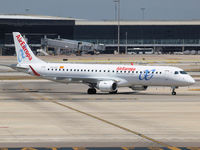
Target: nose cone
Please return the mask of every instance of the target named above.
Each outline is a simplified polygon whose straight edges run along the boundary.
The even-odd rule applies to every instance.
[[[187,80],[188,85],[192,85],[195,84],[195,80],[190,76]]]

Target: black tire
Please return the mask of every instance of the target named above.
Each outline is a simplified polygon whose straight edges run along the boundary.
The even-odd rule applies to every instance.
[[[109,92],[109,94],[117,94],[118,90],[116,90],[112,92]]]
[[[172,95],[176,95],[176,92],[172,92]]]
[[[89,88],[87,92],[89,94],[96,94],[96,89],[94,88]]]

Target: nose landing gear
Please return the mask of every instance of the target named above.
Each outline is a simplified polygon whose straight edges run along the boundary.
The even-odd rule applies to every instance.
[[[176,95],[176,92],[174,91],[172,91],[172,95]]]
[[[172,95],[176,95],[175,89],[179,87],[172,87]]]

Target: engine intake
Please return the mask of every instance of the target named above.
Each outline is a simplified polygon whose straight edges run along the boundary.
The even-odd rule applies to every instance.
[[[117,90],[117,83],[115,81],[109,80],[111,81],[100,81],[98,82],[96,87],[101,91],[106,92],[112,92]]]

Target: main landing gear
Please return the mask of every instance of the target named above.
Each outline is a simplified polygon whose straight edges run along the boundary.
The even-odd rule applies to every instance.
[[[117,94],[118,90],[114,90],[116,91],[108,92],[111,94]]]
[[[179,87],[172,87],[172,95],[176,95],[175,89]]]
[[[89,94],[96,94],[96,89],[94,88],[89,88],[87,92]]]

